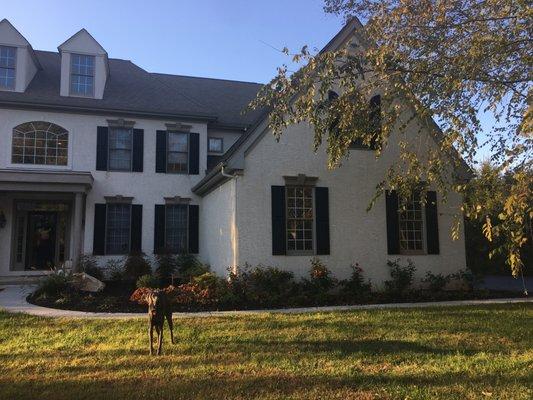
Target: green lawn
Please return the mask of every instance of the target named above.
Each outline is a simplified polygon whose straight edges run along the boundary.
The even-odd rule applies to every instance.
[[[143,320],[94,320],[48,319],[0,312],[0,399],[250,399],[441,399],[533,399],[533,304],[518,304],[465,308],[438,308],[415,310],[382,310],[293,315],[265,314],[252,316],[175,319],[178,344],[170,345],[167,334],[163,349],[164,356],[147,356],[147,322]]]

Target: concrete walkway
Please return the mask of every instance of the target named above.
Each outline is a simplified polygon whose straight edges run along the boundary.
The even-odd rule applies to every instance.
[[[173,313],[174,318],[186,318],[246,315],[264,313],[280,313],[291,314],[315,312],[324,312],[354,310],[385,309],[418,308],[454,306],[483,305],[521,303],[533,303],[533,298],[508,298],[506,299],[472,300],[432,302],[379,304],[297,308],[260,310],[200,312],[192,313]],[[107,318],[120,319],[145,317],[146,313],[108,313],[75,311],[54,309],[37,306],[27,302],[26,297],[35,287],[28,285],[11,285],[1,287],[5,290],[0,290],[0,308],[12,313],[23,313],[37,316],[67,318]]]

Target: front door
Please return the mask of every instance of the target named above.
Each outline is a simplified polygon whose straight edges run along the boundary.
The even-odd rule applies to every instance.
[[[51,268],[56,265],[57,245],[57,229],[58,213],[51,211],[30,211],[28,215],[27,240],[27,265],[29,270],[46,270]]]

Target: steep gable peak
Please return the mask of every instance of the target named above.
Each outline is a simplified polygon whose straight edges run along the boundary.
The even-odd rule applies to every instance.
[[[59,52],[81,52],[89,54],[107,56],[107,52],[93,36],[84,28],[82,28],[68,39],[60,45],[58,47]]]

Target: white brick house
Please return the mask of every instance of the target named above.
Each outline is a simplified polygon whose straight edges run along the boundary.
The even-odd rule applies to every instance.
[[[0,21],[0,277],[41,274],[51,266],[75,259],[82,253],[96,254],[102,266],[107,259],[121,257],[131,251],[141,251],[150,256],[162,248],[193,253],[219,274],[244,263],[278,266],[302,275],[307,273],[311,256],[318,255],[339,278],[350,274],[350,264],[358,262],[372,281],[377,284],[387,277],[387,259],[411,257],[422,275],[426,270],[449,274],[465,267],[464,237],[454,242],[449,235],[454,216],[459,212],[461,198],[452,194],[444,204],[434,191],[426,208],[414,201],[412,214],[398,213],[395,195],[380,200],[369,213],[365,210],[388,165],[397,161],[398,149],[393,137],[379,160],[368,149],[354,148],[340,169],[327,171],[325,150],[312,151],[313,131],[307,123],[288,128],[278,144],[274,139],[261,112],[240,113],[255,96],[261,85],[252,83],[149,73],[129,61],[109,58],[102,46],[84,29],[59,46],[57,52],[34,51],[29,43],[7,20]],[[421,153],[438,145],[430,127],[423,136],[413,127],[410,139]],[[334,49],[353,39],[359,23],[352,21],[331,40],[326,49]]]

